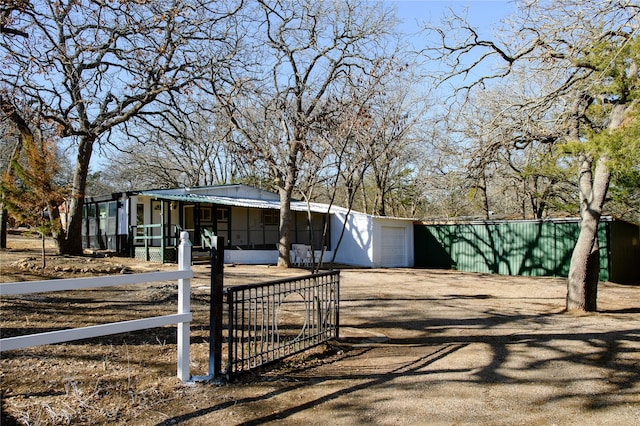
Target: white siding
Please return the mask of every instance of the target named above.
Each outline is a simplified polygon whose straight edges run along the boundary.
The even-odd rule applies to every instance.
[[[354,212],[350,212],[346,221],[346,225],[344,235],[337,250],[335,263],[355,266],[372,267],[373,241],[373,222],[371,217],[362,213]],[[345,219],[345,212],[336,212],[331,219],[331,243],[334,250],[339,241]],[[327,258],[327,262],[331,259]]]

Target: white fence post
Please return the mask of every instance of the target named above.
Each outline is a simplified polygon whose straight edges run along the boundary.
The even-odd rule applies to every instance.
[[[190,379],[190,322],[179,322],[177,325],[177,375],[180,380],[187,381]],[[180,243],[178,249],[178,270],[189,270],[191,267],[191,243],[189,239],[189,233],[183,230],[180,235]],[[190,313],[190,279],[178,279],[178,314],[186,314]]]

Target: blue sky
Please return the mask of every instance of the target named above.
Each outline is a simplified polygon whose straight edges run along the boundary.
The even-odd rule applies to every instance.
[[[513,8],[512,2],[507,0],[406,0],[383,0],[389,3],[397,5],[399,15],[403,18],[428,20],[430,17],[438,19],[442,14],[444,10],[451,8],[455,10],[460,10],[468,7],[470,11],[470,16],[474,22],[483,23],[488,23],[498,20]]]
[[[402,21],[400,29],[404,34],[414,35],[404,41],[410,43],[414,51],[419,51],[428,46],[433,47],[440,44],[440,39],[429,40],[425,33],[419,34],[425,23],[429,23],[435,26],[439,24],[450,9],[460,16],[466,16],[468,22],[478,33],[480,37],[490,40],[495,39],[496,30],[500,25],[500,21],[515,11],[515,7],[512,0],[451,0],[447,1],[439,0],[381,0],[387,4],[395,6],[398,18]],[[490,73],[489,69],[492,67],[492,59],[483,61],[470,75],[471,79],[477,75]],[[433,62],[425,65],[430,69],[439,68],[437,63]],[[473,58],[475,54],[465,55],[466,60]]]
[[[411,33],[419,30],[421,22],[430,22],[434,24],[438,23],[449,8],[461,13],[468,8],[468,16],[469,22],[480,31],[482,35],[487,35],[491,33],[492,28],[498,24],[501,19],[513,11],[513,5],[511,1],[503,0],[455,0],[451,1],[431,0],[384,0],[388,3],[393,4],[397,7],[399,17],[403,22],[402,26],[407,32]]]

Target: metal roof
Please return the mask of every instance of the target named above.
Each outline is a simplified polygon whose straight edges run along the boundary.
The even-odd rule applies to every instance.
[[[190,192],[195,190],[218,189],[221,187],[213,187],[209,188],[200,187],[196,188],[185,188],[163,189],[139,191],[136,195],[165,200],[171,200],[192,203],[201,203],[240,207],[251,208],[280,210],[280,202],[278,198],[270,199],[263,199],[264,194],[257,198],[228,196],[209,194],[201,194]],[[290,205],[292,211],[320,213],[335,213],[362,215],[375,219],[406,221],[413,221],[413,218],[402,218],[387,216],[381,216],[371,215],[342,207],[328,204],[292,200]]]
[[[279,200],[267,200],[244,198],[229,197],[212,195],[205,195],[186,193],[186,191],[179,193],[167,191],[141,191],[137,195],[165,200],[169,200],[193,203],[201,203],[250,208],[272,209],[277,210],[281,209]],[[330,206],[326,204],[314,203],[309,203],[298,201],[291,201],[291,211],[310,211],[316,213],[326,213],[329,209],[332,213],[336,211],[336,206]]]

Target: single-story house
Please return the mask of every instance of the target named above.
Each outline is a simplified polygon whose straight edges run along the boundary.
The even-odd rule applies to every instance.
[[[83,243],[85,248],[113,250],[121,254],[157,261],[173,261],[180,231],[188,231],[195,249],[206,250],[205,237],[211,233],[225,238],[225,262],[240,264],[275,264],[278,257],[277,245],[279,237],[279,196],[272,192],[240,184],[204,187],[133,191],[85,199],[84,214]],[[413,219],[379,217],[324,204],[292,201],[291,243],[305,245],[313,249],[317,259],[324,245],[323,262],[329,262],[335,254],[335,263],[364,267],[413,267]],[[323,245],[322,236],[325,223],[329,229]]]

